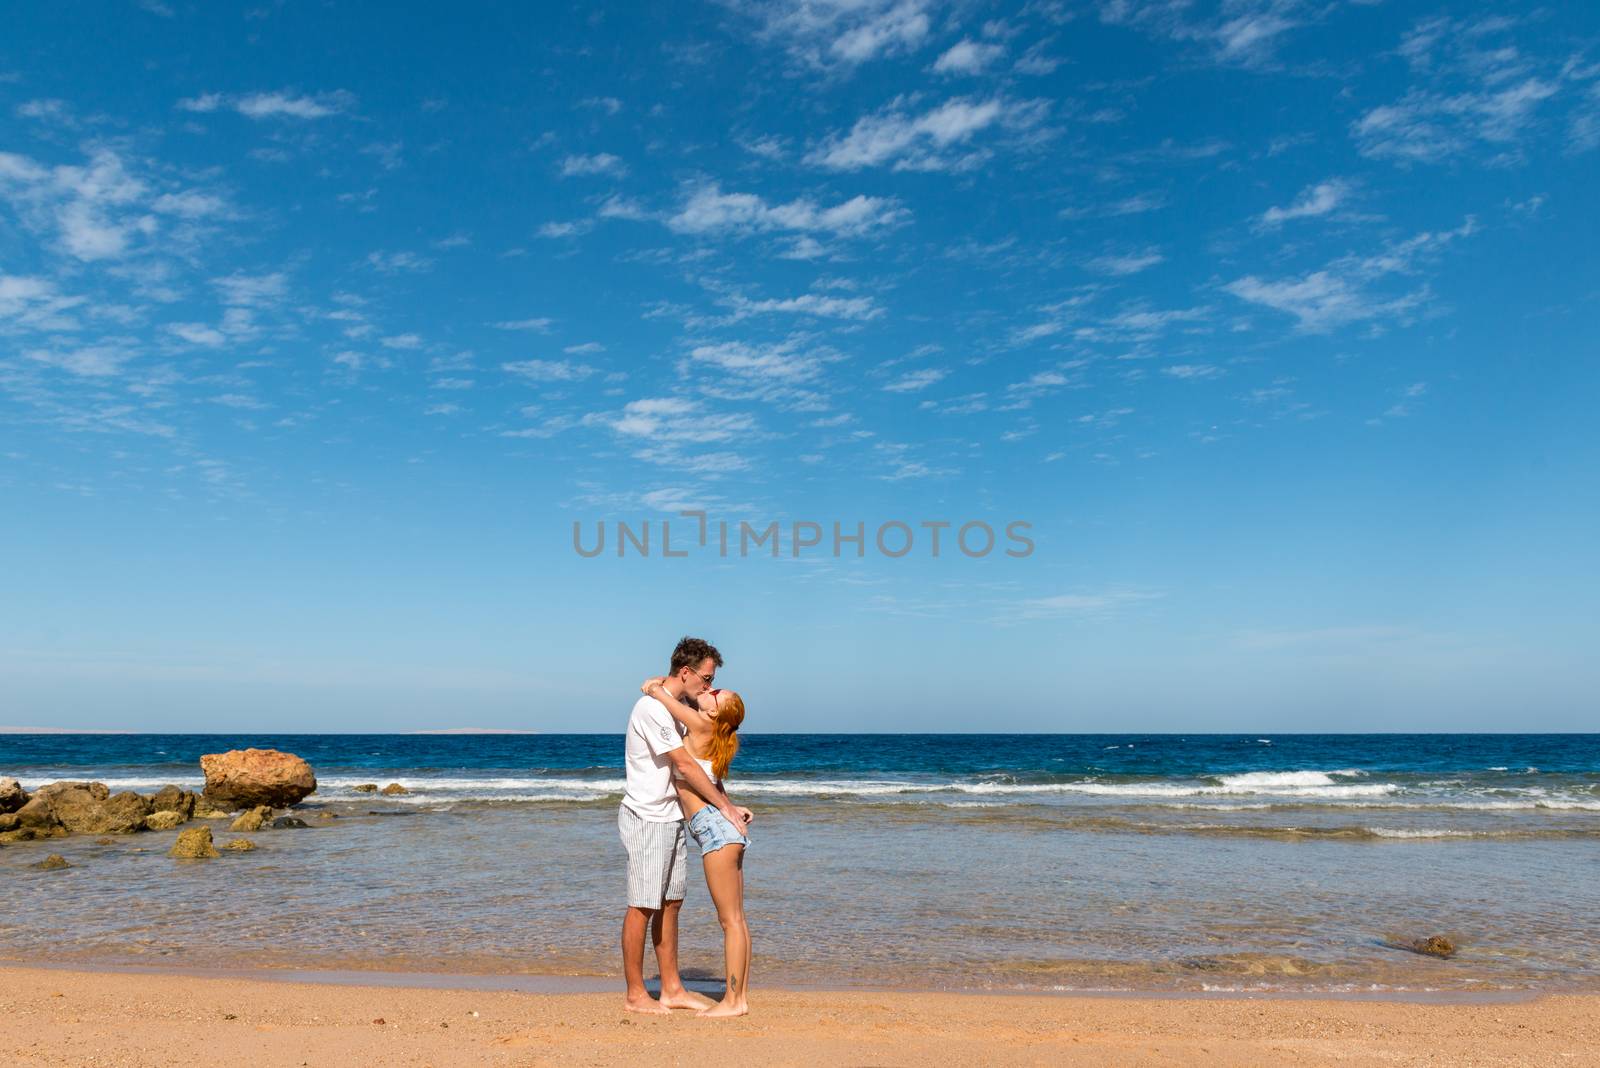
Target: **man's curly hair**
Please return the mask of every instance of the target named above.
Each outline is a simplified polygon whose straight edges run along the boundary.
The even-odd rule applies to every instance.
[[[703,639],[694,637],[684,637],[677,645],[672,654],[669,671],[669,675],[676,675],[683,667],[694,668],[709,657],[719,669],[723,664],[723,659],[717,648]]]

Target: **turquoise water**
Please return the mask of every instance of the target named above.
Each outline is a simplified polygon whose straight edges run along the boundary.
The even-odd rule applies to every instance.
[[[746,869],[759,982],[1000,989],[1461,990],[1574,988],[1600,985],[1600,735],[800,736],[750,735],[730,778],[730,793],[759,812]],[[612,819],[622,781],[619,736],[317,736],[0,735],[0,770],[32,787],[61,778],[97,779],[117,790],[200,784],[199,754],[255,744],[299,753],[317,768],[320,790],[302,805],[313,829],[254,834],[260,851],[189,865],[163,856],[172,831],[98,843],[84,837],[0,847],[0,870],[17,901],[0,924],[0,954],[21,959],[608,975],[613,972],[623,862]],[[703,885],[691,880],[684,938],[687,963],[716,973],[716,924]],[[1450,934],[1462,949],[1446,962],[1396,950],[1390,943],[1436,933]],[[390,800],[354,793],[356,783],[395,781],[413,792]],[[49,850],[63,853],[76,867],[50,874],[26,867]]]

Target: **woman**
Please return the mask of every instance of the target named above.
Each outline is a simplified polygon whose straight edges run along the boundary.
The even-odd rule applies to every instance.
[[[698,1014],[707,1017],[743,1016],[748,1012],[747,993],[751,951],[743,904],[743,854],[750,841],[706,798],[701,797],[680,778],[675,783],[689,831],[701,849],[706,879],[724,933],[727,982],[722,1002]],[[687,705],[672,696],[663,686],[664,678],[648,679],[640,689],[662,703],[687,732],[685,745],[726,798],[722,781],[739,746],[736,732],[744,717],[744,705],[739,695],[730,690],[710,690],[697,698],[698,706]]]

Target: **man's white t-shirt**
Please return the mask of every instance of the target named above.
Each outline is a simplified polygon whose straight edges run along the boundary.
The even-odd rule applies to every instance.
[[[639,698],[631,712],[625,739],[626,788],[623,804],[647,822],[669,822],[682,820],[681,806],[672,782],[672,762],[667,755],[684,745],[680,727],[660,701],[645,694]]]

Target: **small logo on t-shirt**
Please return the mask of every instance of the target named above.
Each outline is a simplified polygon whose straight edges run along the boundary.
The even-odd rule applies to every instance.
[[[664,726],[660,728],[660,733],[663,741],[670,741],[672,738],[672,733],[668,728]]]

